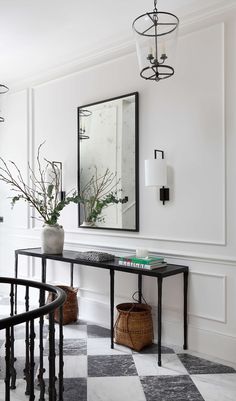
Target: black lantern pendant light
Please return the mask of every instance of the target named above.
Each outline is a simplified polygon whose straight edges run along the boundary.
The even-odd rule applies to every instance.
[[[8,92],[9,89],[6,85],[0,84],[0,94],[4,94],[4,93]],[[5,121],[3,117],[0,117],[0,122],[4,122]]]
[[[83,117],[88,117],[92,115],[92,112],[90,110],[84,109],[80,109],[79,112],[79,139],[82,140],[88,139],[90,138],[86,133],[85,124],[82,125],[82,122],[84,122]]]
[[[154,0],[154,10],[141,15],[135,19],[132,26],[136,37],[136,43],[140,69],[140,76],[147,80],[159,81],[171,77],[174,73],[174,68],[169,63],[169,57],[171,53],[171,48],[173,48],[174,39],[177,37],[177,30],[179,23],[178,17],[171,13],[167,12],[162,12],[157,10],[157,0]]]

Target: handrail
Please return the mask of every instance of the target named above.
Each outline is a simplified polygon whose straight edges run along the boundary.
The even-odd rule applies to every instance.
[[[38,384],[39,400],[45,400],[46,386],[46,381],[43,374],[48,370],[48,397],[49,401],[63,401],[63,393],[64,389],[63,380],[63,368],[64,364],[63,359],[63,305],[66,300],[66,293],[60,288],[47,284],[30,280],[7,277],[0,277],[0,284],[6,284],[10,287],[9,300],[9,304],[10,308],[9,313],[10,316],[0,319],[0,331],[5,329],[5,401],[10,401],[12,388],[17,390],[17,371],[14,365],[17,358],[15,354],[15,326],[25,322],[25,347],[24,351],[25,355],[25,365],[23,371],[26,384],[25,393],[26,399],[35,400],[35,339],[37,335],[35,328],[35,322],[38,318],[39,328],[38,333],[39,349]],[[21,313],[17,314],[17,287],[25,288],[25,311]],[[44,316],[48,314],[48,341],[49,345],[48,354],[48,365],[44,358]],[[59,328],[58,333],[55,329],[55,311],[59,310]],[[59,353],[58,354],[58,361],[56,361],[56,348],[57,344],[55,338],[56,331],[57,332]],[[50,300],[45,303],[45,292],[52,293]],[[39,306],[34,306],[35,302],[35,294],[39,294]],[[58,364],[58,386],[55,385],[57,379],[56,372],[56,364]],[[30,303],[32,297],[33,295],[33,303]],[[30,291],[35,288],[38,291]]]
[[[40,283],[29,280],[12,278],[6,277],[0,277],[0,284],[2,283],[9,284],[26,286],[31,287],[50,292],[57,294],[57,298],[48,304],[39,307],[34,310],[32,310],[22,313],[9,317],[1,319],[0,322],[0,330],[23,323],[30,320],[38,318],[43,315],[45,315],[51,312],[64,303],[66,299],[66,295],[64,291],[57,287],[52,286],[48,284]]]

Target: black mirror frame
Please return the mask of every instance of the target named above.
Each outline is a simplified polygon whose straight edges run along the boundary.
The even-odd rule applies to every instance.
[[[126,97],[135,96],[135,199],[136,203],[135,208],[136,206],[135,215],[135,228],[131,229],[116,228],[110,227],[84,227],[80,225],[80,205],[78,205],[78,228],[84,228],[102,230],[128,231],[133,232],[139,232],[139,92],[133,92],[127,94],[107,99],[100,101],[82,105],[77,108],[77,153],[78,151],[77,158],[78,163],[77,174],[78,180],[77,184],[78,188],[78,194],[80,191],[80,148],[79,129],[80,125],[79,112],[80,109],[115,100],[121,99]]]

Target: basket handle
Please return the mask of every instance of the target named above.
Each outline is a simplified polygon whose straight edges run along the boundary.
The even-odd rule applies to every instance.
[[[114,329],[115,329],[120,319],[121,315],[122,312],[119,312],[115,323],[114,325]],[[133,303],[131,308],[127,311],[127,314],[128,316],[133,309],[135,305],[134,303]]]
[[[135,303],[133,303],[131,308],[127,311],[126,318],[126,332],[127,332],[131,342],[133,348],[134,348],[134,344],[133,343],[132,338],[128,329],[128,321],[130,314],[130,313],[133,309],[135,307]],[[123,312],[119,312],[115,323],[114,326],[114,331],[121,317],[121,313]]]
[[[128,311],[126,319],[126,329],[129,336],[131,343],[133,349],[134,347],[134,346],[131,335],[130,336],[130,332],[128,328],[128,322],[130,315],[130,313],[134,306],[134,303],[133,305],[129,311]]]
[[[135,291],[132,296],[132,299],[137,303],[139,303],[139,301],[136,297],[135,299],[136,294],[139,294],[139,291]],[[142,293],[141,292],[141,297],[145,304],[147,304],[147,303]]]

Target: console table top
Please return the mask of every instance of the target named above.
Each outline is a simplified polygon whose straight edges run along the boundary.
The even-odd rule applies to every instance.
[[[119,257],[115,257],[113,261],[100,262],[84,260],[76,258],[78,251],[68,250],[64,250],[63,254],[57,255],[46,254],[42,253],[41,248],[28,248],[26,249],[19,249],[15,250],[15,255],[23,255],[28,256],[37,257],[42,259],[53,260],[75,264],[83,265],[112,270],[125,272],[129,273],[138,274],[155,277],[166,277],[182,273],[188,271],[188,266],[179,265],[173,264],[167,264],[167,266],[151,270],[140,268],[128,266],[124,266],[119,264]]]

